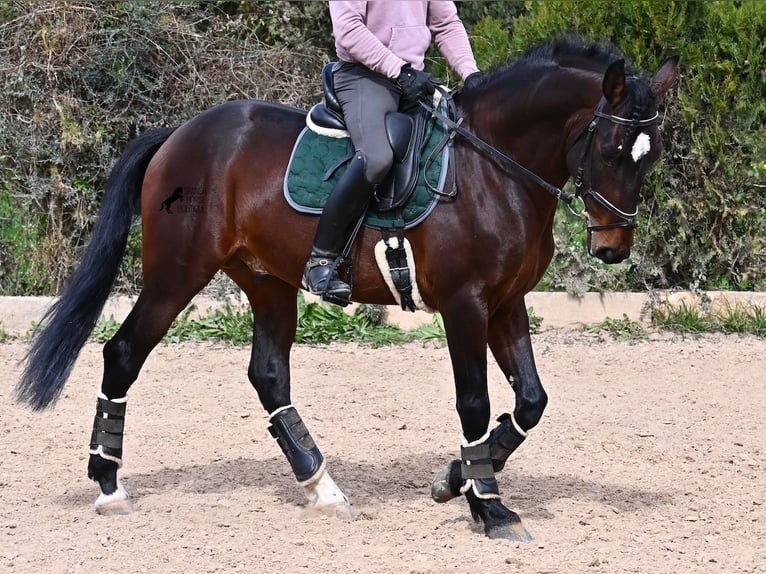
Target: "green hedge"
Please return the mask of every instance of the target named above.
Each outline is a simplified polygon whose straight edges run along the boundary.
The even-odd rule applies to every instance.
[[[109,168],[130,138],[148,127],[176,124],[221,101],[248,96],[306,107],[319,99],[318,71],[334,55],[326,2],[224,1],[71,2],[34,0],[22,3],[0,0],[0,215],[0,294],[48,294],[56,292],[69,274],[92,226]],[[583,224],[562,209],[556,223],[557,254],[540,287],[576,292],[607,289],[682,288],[765,289],[766,267],[763,233],[766,214],[766,42],[766,1],[595,0],[549,0],[516,2],[461,2],[458,6],[483,69],[496,68],[543,38],[574,32],[593,40],[612,42],[642,70],[650,74],[669,54],[681,54],[681,79],[663,108],[662,129],[666,151],[662,163],[648,178],[634,253],[629,263],[608,268],[585,254]],[[118,285],[128,291],[140,285],[140,230],[137,225]],[[432,52],[427,66],[437,77],[450,77],[444,63]]]
[[[586,258],[577,247],[583,240],[581,229],[561,212],[557,221],[557,256],[543,284],[572,291],[609,288],[640,290],[646,288],[688,288],[756,290],[766,289],[766,252],[764,248],[766,201],[766,2],[759,0],[730,1],[626,0],[618,2],[573,2],[566,0],[527,2],[527,12],[516,21],[510,47],[515,54],[542,38],[574,31],[590,39],[611,42],[632,59],[639,69],[652,74],[667,55],[681,54],[681,78],[663,111],[662,130],[666,152],[660,165],[646,181],[636,246],[630,263],[608,268]]]

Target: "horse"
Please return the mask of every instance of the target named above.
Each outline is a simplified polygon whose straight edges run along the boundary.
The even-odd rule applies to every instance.
[[[531,540],[518,514],[502,504],[496,476],[542,417],[548,399],[536,369],[524,296],[536,286],[554,255],[553,220],[563,193],[554,193],[573,177],[587,227],[587,253],[611,265],[630,256],[642,181],[661,155],[658,108],[677,78],[678,56],[668,57],[649,80],[636,73],[614,47],[569,38],[546,41],[486,76],[478,86],[453,93],[460,131],[452,138],[453,170],[458,194],[442,198],[426,219],[405,232],[416,266],[414,280],[424,307],[441,315],[454,377],[456,408],[462,432],[461,455],[439,470],[431,486],[431,498],[440,503],[464,497],[474,520],[489,538]],[[269,431],[285,455],[310,506],[346,519],[354,516],[353,506],[332,478],[324,457],[292,402],[289,357],[295,336],[301,276],[318,218],[295,210],[284,200],[283,183],[293,144],[306,123],[306,111],[276,102],[237,99],[214,106],[176,127],[150,129],[131,141],[112,168],[92,236],[62,295],[51,305],[34,334],[16,390],[17,400],[40,412],[55,404],[82,348],[100,316],[123,257],[130,226],[139,212],[142,220],[143,286],[130,313],[103,349],[103,371],[89,451],[88,476],[100,486],[95,510],[103,515],[133,512],[130,498],[120,482],[127,395],[145,361],[180,312],[220,269],[245,293],[253,313],[252,350],[247,375],[269,419]],[[380,232],[362,225],[351,253],[354,265],[353,302],[393,306],[396,300],[371,255]],[[492,425],[488,386],[488,348],[513,392],[514,406]],[[183,189],[184,207],[170,214],[168,199],[179,195]]]

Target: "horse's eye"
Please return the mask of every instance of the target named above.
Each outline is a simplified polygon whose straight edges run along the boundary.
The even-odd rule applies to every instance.
[[[622,153],[622,151],[619,146],[611,145],[604,145],[601,149],[601,155],[603,159],[607,164],[611,165],[617,162]]]

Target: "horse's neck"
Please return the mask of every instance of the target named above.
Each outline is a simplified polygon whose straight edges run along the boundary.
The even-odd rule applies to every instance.
[[[505,87],[496,87],[485,95],[474,107],[466,119],[466,125],[479,137],[491,143],[518,162],[556,186],[562,186],[570,176],[566,166],[566,153],[572,139],[572,127],[587,122],[592,100],[597,99],[598,89],[593,74],[579,71],[558,70],[558,74],[548,73],[525,79],[526,83],[509,81]]]

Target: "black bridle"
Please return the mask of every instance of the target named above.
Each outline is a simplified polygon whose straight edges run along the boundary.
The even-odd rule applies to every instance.
[[[577,215],[587,215],[586,199],[591,198],[623,221],[601,225],[587,225],[588,232],[625,227],[635,228],[638,210],[628,212],[621,210],[593,188],[590,182],[583,191],[586,165],[592,164],[594,142],[598,129],[599,120],[604,119],[614,124],[636,127],[650,126],[658,121],[658,113],[647,119],[635,120],[604,113],[606,99],[602,97],[591,120],[575,139],[575,145],[581,138],[585,138],[574,183],[576,190],[574,196],[551,184],[461,126],[462,117],[456,122],[427,104],[420,102],[421,106],[444,124],[447,129],[443,140],[437,147],[432,156],[453,140],[456,134],[459,134],[484,153],[504,170],[520,173],[569,206],[571,211]],[[454,115],[455,107],[451,95],[437,85],[437,89],[445,99],[450,115]],[[576,198],[582,202],[582,211],[578,213],[571,206]],[[430,190],[453,198],[457,192],[456,188],[446,194],[435,189],[429,185]]]
[[[638,213],[638,207],[632,213],[621,210],[593,188],[589,181],[587,188],[583,191],[584,177],[586,165],[590,159],[592,165],[592,152],[599,119],[605,119],[614,124],[629,126],[633,128],[642,127],[654,124],[658,119],[658,113],[649,118],[638,120],[629,119],[604,113],[603,109],[606,103],[606,99],[602,97],[592,119],[583,131],[576,138],[575,143],[585,134],[585,142],[580,157],[579,165],[574,181],[576,191],[575,196],[583,202],[583,212],[588,213],[584,201],[589,197],[613,214],[623,220],[619,222],[601,225],[587,225],[588,232],[624,227],[636,228],[636,217]],[[618,148],[621,152],[623,147],[622,143]]]

